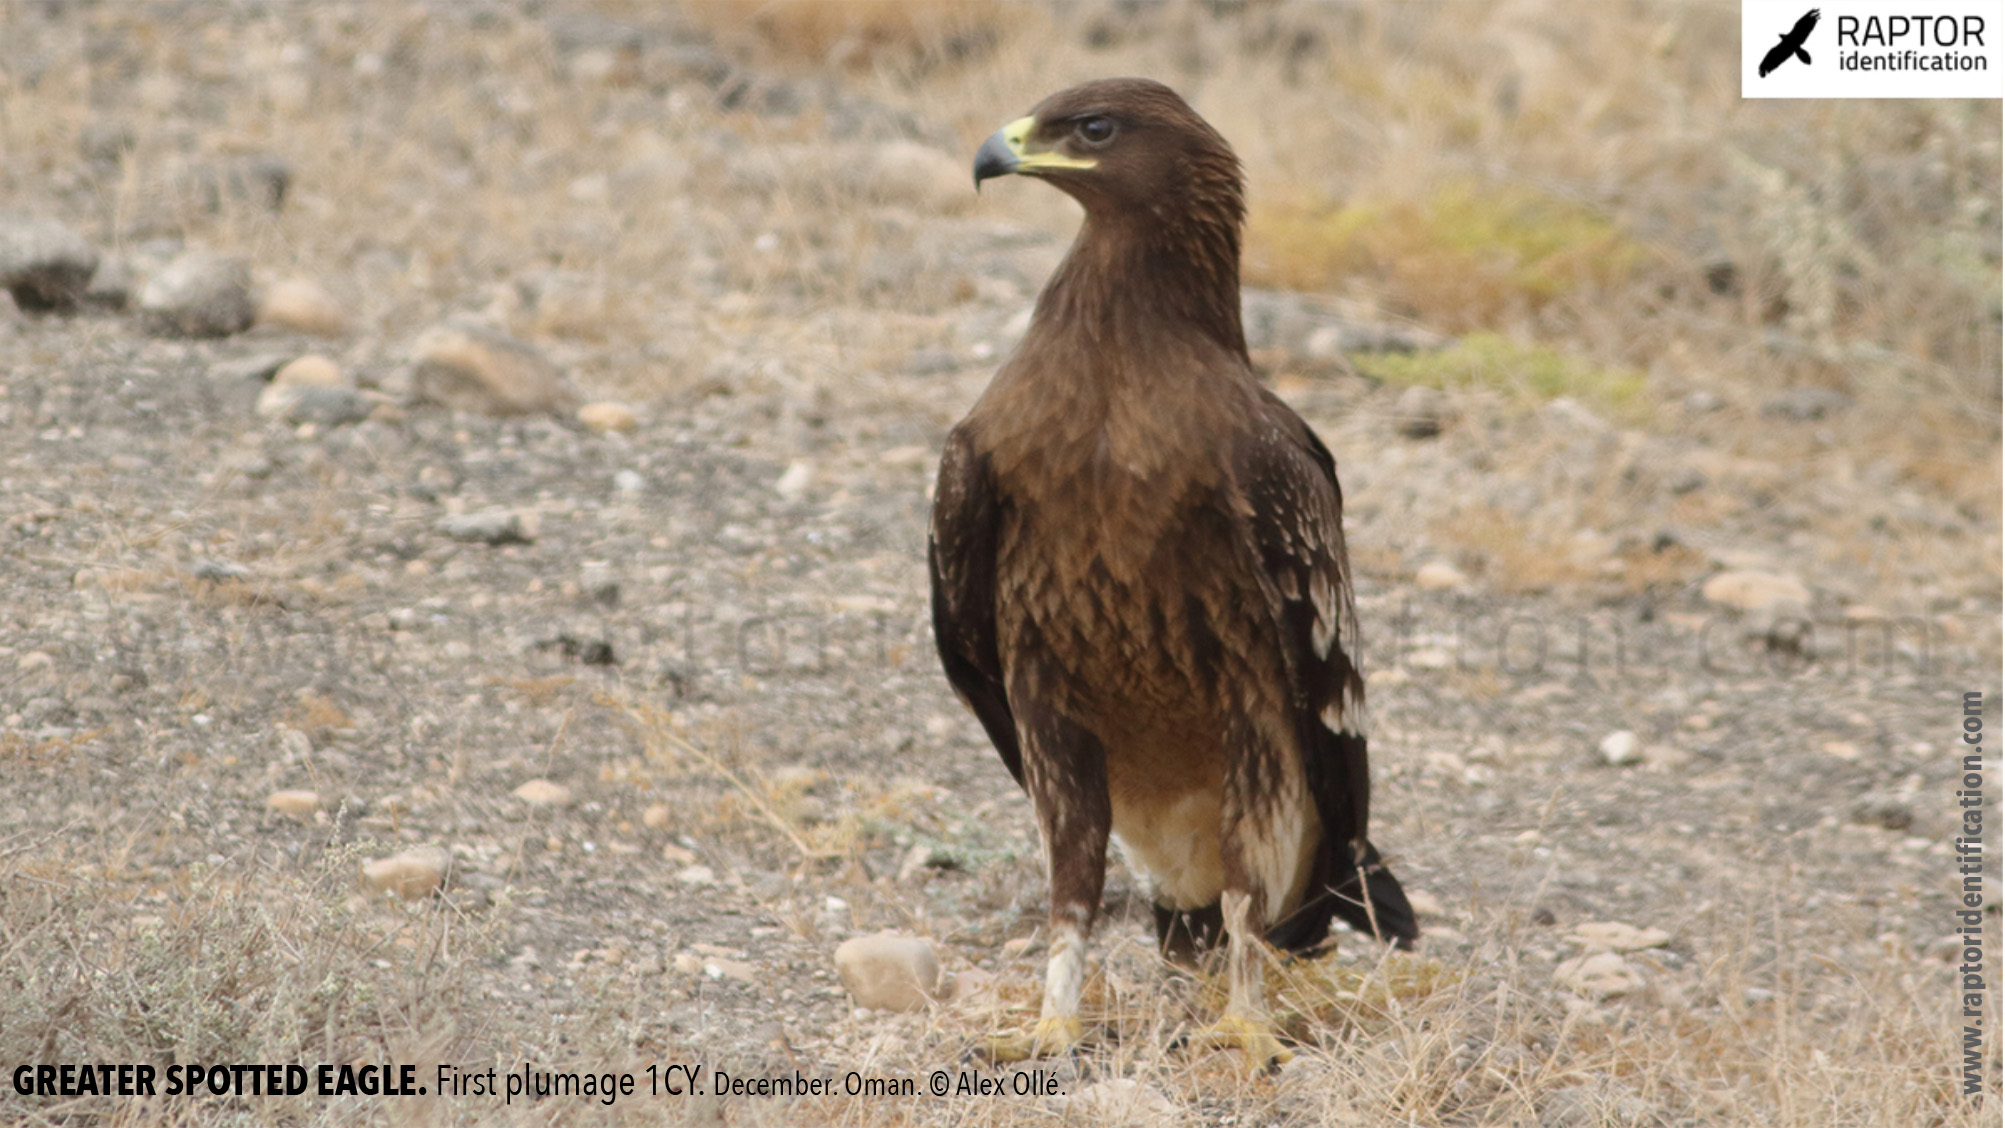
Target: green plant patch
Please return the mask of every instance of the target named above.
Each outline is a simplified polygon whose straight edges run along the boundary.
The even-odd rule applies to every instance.
[[[1542,345],[1522,343],[1496,333],[1478,332],[1461,338],[1447,348],[1431,352],[1404,354],[1363,354],[1351,358],[1361,374],[1396,385],[1420,385],[1438,388],[1486,387],[1500,389],[1523,401],[1542,402],[1566,396],[1625,414],[1639,405],[1647,384],[1643,373],[1631,369],[1602,367]]]

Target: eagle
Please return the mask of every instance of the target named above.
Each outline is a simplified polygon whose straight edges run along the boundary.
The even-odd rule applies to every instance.
[[[1072,247],[1038,298],[1027,334],[944,444],[932,511],[928,551],[935,639],[947,677],[1032,801],[1049,875],[1049,954],[1039,1019],[1029,1033],[992,1041],[989,1056],[1002,1061],[1068,1051],[1087,1037],[1079,1011],[1088,939],[1100,905],[1110,836],[1150,888],[1163,953],[1183,962],[1224,939],[1229,999],[1224,1016],[1198,1034],[1200,1044],[1237,1046],[1263,1067],[1287,1056],[1265,1011],[1263,971],[1272,947],[1302,953],[1326,944],[1332,917],[1407,947],[1418,934],[1412,908],[1367,836],[1370,786],[1357,628],[1333,457],[1309,426],[1254,377],[1241,324],[1239,261],[1244,209],[1241,167],[1228,142],[1167,86],[1141,78],[1092,81],[1052,95],[979,147],[975,182],[1010,174],[1041,178],[1078,200],[1086,214]]]
[[[1759,77],[1766,77],[1793,56],[1807,65],[1813,61],[1804,46],[1819,20],[1821,14],[1819,9],[1811,9],[1797,21],[1790,31],[1778,37],[1780,41],[1765,54],[1758,68]]]

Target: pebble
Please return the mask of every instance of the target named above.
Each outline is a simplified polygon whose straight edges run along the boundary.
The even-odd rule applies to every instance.
[[[211,378],[220,382],[269,382],[296,355],[289,352],[264,352],[242,357],[219,361],[209,367],[208,373]]]
[[[271,385],[275,387],[310,387],[333,388],[346,386],[342,371],[331,359],[315,354],[305,354],[283,365],[271,376]]]
[[[221,337],[247,330],[255,317],[249,265],[241,258],[200,250],[183,253],[145,283],[139,294],[139,310],[148,331],[157,335],[192,337]]]
[[[614,474],[613,481],[614,488],[620,493],[629,494],[639,494],[645,487],[645,477],[633,469],[621,469]]]
[[[1064,1115],[1068,1122],[1100,1126],[1104,1128],[1165,1128],[1178,1122],[1179,1113],[1176,1105],[1158,1089],[1131,1078],[1111,1078],[1085,1086],[1072,1094],[1055,1098],[1053,1103]]]
[[[74,308],[83,297],[99,264],[98,252],[83,236],[59,222],[10,211],[0,211],[0,288],[10,292],[16,305],[24,311],[64,310]]]
[[[638,427],[638,418],[631,408],[617,402],[595,402],[580,407],[577,413],[578,422],[595,433],[602,434],[614,432],[630,433]]]
[[[1889,830],[1905,830],[1912,826],[1915,816],[1913,805],[1908,799],[1898,794],[1886,792],[1872,792],[1859,798],[1853,805],[1850,813],[1852,821]]]
[[[443,887],[451,856],[442,848],[429,847],[408,850],[388,858],[362,865],[362,877],[366,886],[379,893],[393,895],[406,900],[421,899]]]
[[[1779,610],[1807,610],[1812,595],[1802,582],[1794,576],[1753,570],[1737,570],[1719,573],[1705,582],[1701,593],[1708,601],[1751,613]]]
[[[775,491],[783,498],[790,501],[798,500],[805,495],[814,478],[814,467],[811,462],[804,460],[794,460],[774,485]]]
[[[319,810],[321,805],[318,793],[310,790],[281,790],[270,794],[266,800],[266,807],[270,810],[283,814],[300,818],[309,817]]]
[[[423,333],[413,345],[412,393],[417,399],[464,411],[495,416],[530,414],[556,410],[568,399],[556,369],[536,348],[498,331],[461,318],[437,325]]]
[[[642,818],[643,824],[649,828],[658,830],[665,829],[672,825],[674,820],[674,808],[665,803],[657,802],[649,806],[644,812]]]
[[[678,871],[675,877],[679,883],[693,887],[705,887],[715,884],[715,872],[710,866],[699,864],[691,864]]]
[[[568,806],[573,801],[573,793],[569,787],[539,777],[526,782],[515,789],[512,793],[516,798],[531,806],[548,807]]]
[[[329,337],[340,336],[348,330],[349,320],[342,306],[316,282],[302,278],[290,278],[275,283],[265,289],[258,304],[255,319],[257,325],[290,330],[316,336]]]
[[[1399,397],[1394,407],[1395,427],[1402,436],[1416,440],[1432,438],[1439,435],[1451,415],[1446,397],[1440,390],[1423,385],[1416,385],[1407,388]]]
[[[1600,951],[1563,961],[1555,967],[1553,977],[1556,984],[1586,997],[1598,1000],[1608,999],[1639,990],[1645,985],[1641,974],[1620,955],[1612,951]]]
[[[255,409],[262,416],[281,419],[292,424],[311,424],[322,429],[362,422],[370,417],[374,404],[359,393],[346,387],[288,386],[274,383],[260,393]]]
[[[449,515],[440,520],[437,527],[441,532],[455,540],[493,545],[522,544],[533,543],[534,537],[519,514],[512,510],[497,505],[473,513]]]
[[[920,1009],[939,994],[940,968],[929,940],[891,932],[849,939],[837,948],[834,958],[840,978],[859,1006],[877,1010],[904,1011]]]
[[[1599,751],[1605,762],[1611,765],[1621,766],[1635,762],[1640,759],[1641,753],[1640,741],[1635,733],[1629,730],[1618,730],[1607,735],[1599,744]]]
[[[1624,922],[1602,921],[1581,923],[1572,930],[1571,937],[1588,951],[1609,951],[1623,953],[1661,947],[1671,942],[1671,934],[1661,929],[1640,929]]]
[[[1443,561],[1432,561],[1422,566],[1415,574],[1415,583],[1422,590],[1437,591],[1456,590],[1466,585],[1467,577],[1453,565]]]

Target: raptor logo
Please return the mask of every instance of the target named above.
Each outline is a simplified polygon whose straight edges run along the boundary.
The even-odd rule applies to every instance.
[[[1779,42],[1765,54],[1758,69],[1759,76],[1764,78],[1788,61],[1792,56],[1807,65],[1813,60],[1803,46],[1820,19],[1819,9],[1812,9],[1799,19],[1789,31],[1779,37]]]

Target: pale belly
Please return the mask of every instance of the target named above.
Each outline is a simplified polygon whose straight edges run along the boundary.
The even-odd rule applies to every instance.
[[[1179,910],[1197,909],[1218,902],[1226,884],[1219,793],[1211,788],[1170,795],[1124,796],[1118,788],[1111,793],[1113,834],[1128,867],[1146,882],[1154,903]],[[1270,924],[1291,912],[1301,903],[1321,834],[1321,823],[1307,795],[1297,788],[1290,794],[1277,796],[1268,817],[1241,821],[1239,847],[1246,862],[1257,915]]]

